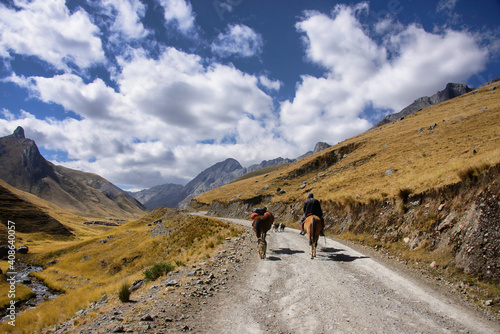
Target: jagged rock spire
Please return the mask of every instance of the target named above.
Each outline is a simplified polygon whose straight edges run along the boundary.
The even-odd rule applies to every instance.
[[[19,125],[13,133],[14,138],[20,139],[24,139],[25,137],[24,129],[20,126]]]

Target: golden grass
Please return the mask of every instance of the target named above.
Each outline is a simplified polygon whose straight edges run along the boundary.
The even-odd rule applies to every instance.
[[[108,231],[97,237],[87,237],[80,240],[66,241],[49,240],[42,242],[45,248],[38,246],[33,248],[37,251],[22,257],[22,261],[29,261],[42,266],[53,259],[57,259],[57,263],[34,275],[50,286],[65,293],[57,298],[46,301],[40,306],[17,316],[15,329],[6,324],[0,325],[0,332],[15,332],[30,333],[66,320],[73,316],[79,310],[104,296],[115,297],[122,285],[144,277],[144,270],[156,263],[164,262],[178,265],[207,258],[217,250],[218,240],[238,235],[243,232],[229,223],[214,219],[185,215],[175,210],[158,208],[145,217]],[[153,234],[153,231],[162,230],[157,226],[148,224],[163,216],[164,234]]]
[[[9,296],[10,284],[3,280],[0,284],[0,309],[3,309],[9,306],[11,299]],[[19,285],[15,284],[15,296],[12,300],[18,301],[22,301],[27,300],[34,296],[34,293],[27,287],[23,285]]]
[[[428,189],[437,188],[460,181],[460,171],[465,169],[483,165],[494,165],[500,162],[500,94],[498,90],[490,91],[488,86],[459,97],[425,109],[400,121],[394,122],[366,132],[299,161],[269,172],[267,176],[259,175],[223,186],[195,197],[198,202],[208,204],[215,200],[225,202],[239,194],[238,200],[247,199],[262,195],[272,197],[272,202],[289,202],[302,201],[307,192],[313,192],[318,199],[338,201],[343,198],[352,197],[361,202],[367,202],[373,199],[388,197],[396,197],[400,189],[410,188],[417,193]],[[296,172],[308,165],[315,165],[315,161],[325,161],[335,151],[339,151],[349,145],[357,148],[340,161],[325,168],[320,167],[295,177]],[[302,189],[298,188],[305,180],[308,185]],[[278,187],[285,190],[284,194],[277,194]],[[385,172],[391,169],[393,173],[387,176]],[[433,130],[428,129],[433,124],[437,124]],[[490,85],[500,87],[499,82]]]

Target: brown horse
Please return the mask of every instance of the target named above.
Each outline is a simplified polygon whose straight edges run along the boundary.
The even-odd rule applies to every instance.
[[[311,260],[316,256],[316,250],[319,237],[321,231],[323,227],[323,223],[322,219],[315,215],[310,215],[305,219],[304,224],[304,229],[308,235],[309,243],[311,250]]]
[[[270,212],[266,212],[264,215],[260,215],[255,217],[252,224],[253,229],[256,234],[258,241],[258,250],[260,258],[264,259],[266,255],[267,243],[265,239],[267,233],[270,229],[274,221],[274,216]]]

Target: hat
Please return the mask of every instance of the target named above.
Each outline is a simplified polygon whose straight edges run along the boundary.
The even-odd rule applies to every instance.
[[[308,198],[313,198],[314,197],[313,193],[309,193],[308,196]]]

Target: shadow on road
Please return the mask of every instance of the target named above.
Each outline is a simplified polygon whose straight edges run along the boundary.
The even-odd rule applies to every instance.
[[[282,248],[275,250],[271,250],[273,253],[278,254],[282,254],[291,255],[300,253],[304,253],[304,251],[300,250],[293,250],[289,248]]]
[[[326,248],[321,248],[321,252],[330,253],[337,253],[335,254],[329,254],[326,256],[326,260],[334,261],[339,262],[351,262],[355,260],[364,258],[368,258],[370,257],[363,256],[355,257],[357,256],[352,256],[341,253],[338,253],[344,251],[344,249],[338,249],[331,247],[324,247]]]
[[[281,258],[274,256],[267,256],[266,259],[270,261],[281,261]]]
[[[344,254],[329,254],[327,257],[327,259],[332,261],[339,262],[351,262],[355,260],[364,258],[368,258],[370,257],[363,256],[357,257]]]
[[[322,247],[324,248],[319,248],[317,249],[323,251],[321,252],[333,253],[337,252],[344,251],[343,249],[336,249],[332,247]]]

